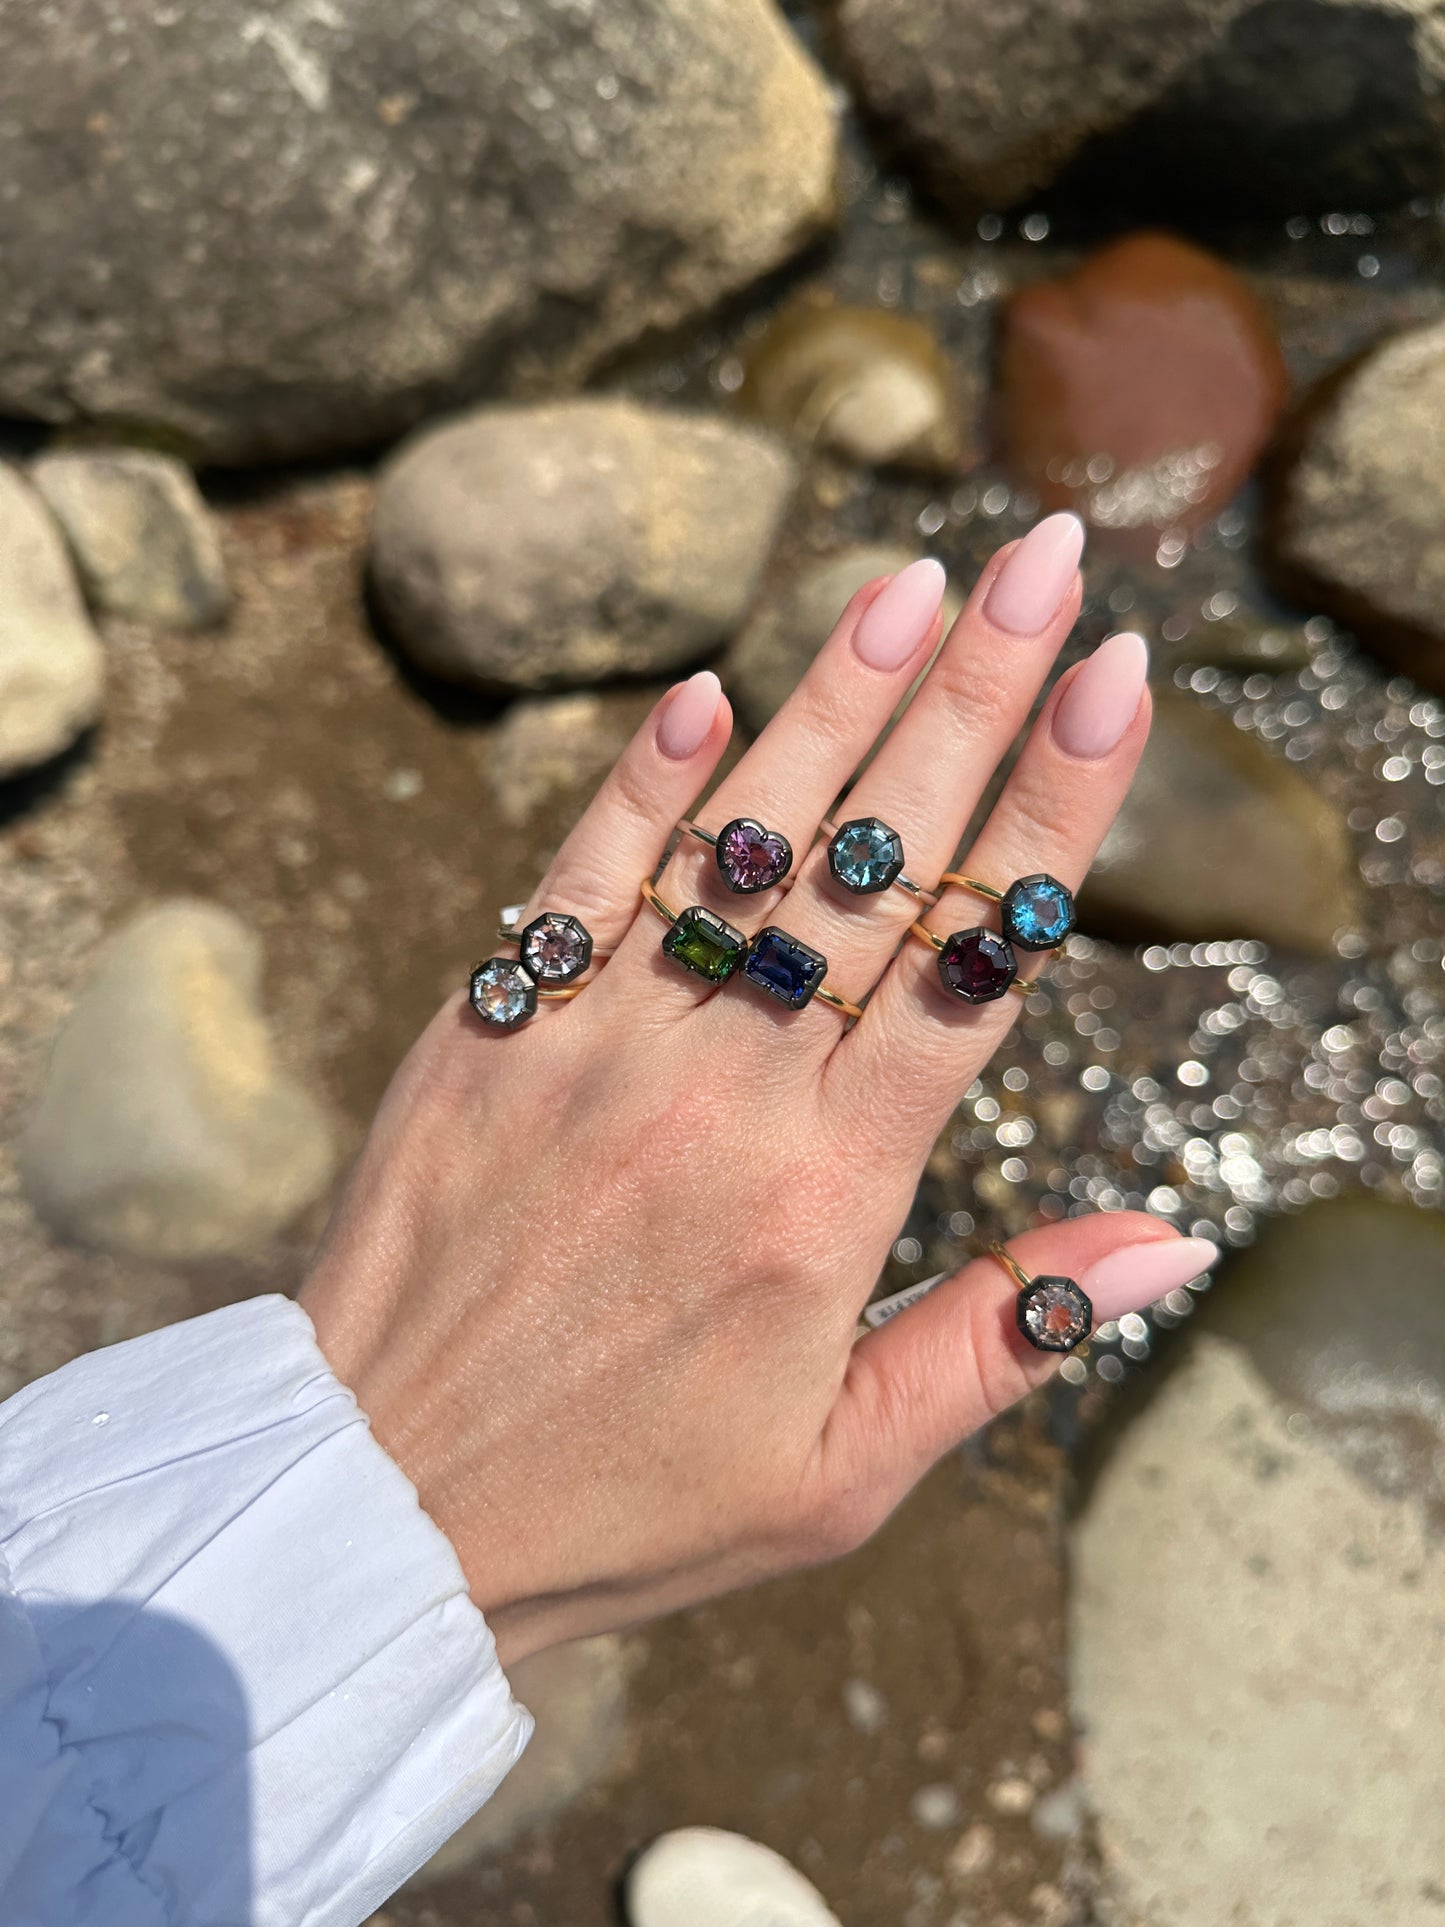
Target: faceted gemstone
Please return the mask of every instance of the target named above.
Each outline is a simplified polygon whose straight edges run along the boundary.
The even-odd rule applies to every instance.
[[[718,835],[716,847],[717,864],[725,884],[736,893],[750,894],[762,891],[782,880],[791,869],[793,858],[792,846],[780,833],[769,831],[752,819],[738,818],[728,823]]]
[[[720,983],[730,977],[743,961],[749,943],[745,935],[709,910],[700,906],[693,906],[683,910],[662,938],[662,950],[685,968],[711,983]]]
[[[521,960],[535,980],[551,985],[571,982],[586,970],[592,954],[592,938],[578,919],[566,913],[543,913],[524,928],[519,937]]]
[[[768,926],[754,937],[743,965],[743,974],[749,981],[791,1009],[799,1009],[806,1005],[824,979],[827,964],[824,956],[774,926]]]
[[[1041,873],[1014,881],[1002,898],[1001,917],[1005,934],[1014,945],[1031,951],[1050,950],[1065,940],[1075,926],[1075,910],[1072,895],[1061,883],[1046,874]]]
[[[902,871],[904,859],[902,843],[897,833],[876,817],[846,821],[837,831],[826,849],[832,876],[846,889],[859,894],[877,893],[887,889]]]
[[[1093,1310],[1090,1300],[1073,1280],[1060,1276],[1040,1276],[1017,1294],[1015,1308],[1018,1330],[1036,1349],[1049,1352],[1070,1352],[1087,1337],[1092,1327]]]
[[[482,1021],[495,1027],[512,1028],[524,1022],[535,1013],[537,1002],[536,984],[520,962],[509,958],[495,957],[480,964],[471,976],[469,990],[471,1006]]]
[[[997,933],[981,927],[952,933],[938,955],[938,968],[944,988],[972,1004],[992,1001],[1005,994],[1017,975],[1017,963],[1009,942]]]

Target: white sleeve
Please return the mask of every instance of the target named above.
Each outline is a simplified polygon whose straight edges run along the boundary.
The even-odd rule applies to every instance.
[[[83,1357],[0,1404],[0,1919],[9,1927],[356,1927],[490,1796],[525,1747],[532,1721],[513,1699],[454,1552],[322,1357],[305,1313],[285,1299],[267,1296]]]

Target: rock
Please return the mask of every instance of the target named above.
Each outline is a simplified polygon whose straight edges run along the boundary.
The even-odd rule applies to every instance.
[[[169,628],[200,629],[222,622],[231,605],[218,534],[190,471],[169,457],[132,449],[48,453],[33,464],[30,477],[64,530],[90,602],[104,612]]]
[[[601,692],[587,691],[523,699],[511,704],[491,734],[482,772],[502,823],[517,829],[556,821],[558,843],[616,761],[661,691],[626,688]]]
[[[482,409],[416,438],[388,465],[378,493],[371,566],[379,602],[405,652],[430,672],[475,684],[530,689],[676,670],[714,648],[734,631],[748,607],[796,482],[795,464],[764,432],[699,415],[649,408],[622,400],[586,399],[544,405]]]
[[[347,6],[264,6],[239,16],[227,0],[117,10],[110,0],[78,0],[45,16],[8,8],[0,21],[0,260],[0,414],[141,424],[208,462],[251,463],[372,445],[495,385],[574,379],[647,328],[675,324],[778,265],[832,216],[836,118],[825,82],[769,0],[628,0],[531,6],[508,0],[355,0]]]
[[[841,0],[839,19],[846,54],[865,100],[917,157],[937,194],[966,216],[1018,203],[1047,189],[1068,204],[1180,215],[1182,209],[1279,215],[1389,206],[1445,186],[1445,0],[1116,0],[1106,9],[1045,0]]]
[[[1288,591],[1337,615],[1391,662],[1438,692],[1445,688],[1445,324],[1435,324],[1396,336],[1335,380],[1307,405],[1297,429],[1292,460],[1284,463],[1269,542],[1275,567]]]
[[[414,1877],[418,1885],[448,1877],[476,1860],[499,1852],[574,1804],[584,1791],[602,1780],[619,1765],[626,1739],[628,1665],[624,1641],[611,1635],[549,1649],[508,1668],[514,1695],[532,1713],[537,1727],[524,1755],[488,1803],[450,1839]]]
[[[765,594],[726,658],[722,678],[738,716],[751,730],[760,730],[782,706],[829,635],[854,593],[868,581],[897,572],[918,558],[915,551],[890,544],[858,544],[801,565],[787,573],[773,593]],[[944,602],[945,633],[963,604],[950,588]]]
[[[40,764],[68,748],[99,715],[104,685],[104,652],[87,615],[60,535],[40,500],[15,470],[0,462],[0,555],[3,559],[3,590],[0,594],[0,779]]]
[[[1429,1684],[1438,1678],[1445,1557],[1408,1478],[1387,1496],[1341,1449],[1338,1422],[1387,1434],[1397,1421],[1428,1426],[1440,1454],[1445,1235],[1427,1213],[1351,1200],[1284,1221],[1216,1288],[1148,1402],[1126,1425],[1097,1476],[1073,1535],[1071,1670],[1086,1784],[1105,1864],[1107,1927],[1281,1927],[1302,1921],[1427,1923],[1439,1885],[1439,1786],[1445,1783],[1445,1732]]]
[[[1288,395],[1288,376],[1273,326],[1244,282],[1223,261],[1167,235],[1139,233],[1095,251],[1073,272],[1023,289],[1005,310],[999,362],[999,419],[1002,456],[1014,480],[1037,492],[1046,509],[1072,508],[1093,524],[1153,551],[1162,532],[1207,521],[1227,502],[1250,473],[1280,417]]]
[[[744,1836],[706,1827],[689,1827],[662,1836],[643,1852],[629,1872],[624,1890],[629,1927],[841,1927],[815,1888],[778,1853]]]
[[[141,914],[111,939],[94,978],[56,1040],[50,1068],[20,1147],[21,1180],[32,1205],[59,1236],[112,1252],[165,1261],[251,1254],[325,1192],[336,1165],[332,1130],[321,1108],[278,1063],[258,1004],[262,959],[259,941],[232,915],[218,906],[181,898]]]
[[[1137,938],[1160,937],[1199,941],[1253,937],[1293,950],[1332,957],[1336,931],[1359,926],[1361,907],[1357,867],[1342,814],[1292,764],[1196,700],[1166,687],[1154,692],[1154,722],[1147,748],[1127,799],[1101,850],[1082,897],[1082,926]]]
[[[965,449],[959,382],[939,341],[924,321],[884,310],[803,301],[781,310],[748,356],[739,403],[771,427],[864,464],[898,466],[946,473],[961,465]]]

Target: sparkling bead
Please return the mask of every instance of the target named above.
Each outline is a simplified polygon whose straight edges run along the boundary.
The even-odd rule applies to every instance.
[[[1017,963],[1009,941],[996,933],[981,927],[953,933],[938,954],[938,968],[944,988],[973,1005],[992,1001],[1005,994],[1017,975]]]
[[[749,944],[745,935],[706,908],[695,906],[683,910],[662,938],[662,950],[685,968],[711,983],[724,982],[743,962]]]
[[[1013,944],[1030,951],[1048,950],[1063,942],[1076,925],[1073,895],[1060,883],[1046,874],[1041,873],[1014,881],[1002,898],[1001,917],[1004,933]]]
[[[769,831],[752,819],[738,818],[728,823],[717,837],[716,860],[721,875],[728,888],[737,893],[752,894],[765,890],[783,879],[791,869],[793,858],[792,846],[780,833]]]
[[[486,960],[471,975],[469,989],[470,1004],[480,1020],[494,1027],[513,1028],[524,1022],[535,1013],[537,1005],[536,983],[518,960],[497,957]]]
[[[578,919],[568,914],[548,912],[537,917],[522,930],[518,939],[523,963],[535,980],[551,985],[565,984],[582,975],[590,961],[593,947],[590,935]]]
[[[754,937],[743,965],[743,974],[749,981],[791,1009],[799,1009],[806,1005],[824,979],[827,964],[824,956],[774,926],[768,926]]]
[[[872,894],[888,889],[902,871],[904,859],[901,837],[878,818],[853,819],[841,825],[827,846],[829,868],[834,878],[845,888],[857,894]]]
[[[1093,1311],[1090,1300],[1073,1280],[1060,1276],[1040,1276],[1017,1294],[1015,1305],[1016,1319],[1019,1331],[1036,1349],[1049,1352],[1070,1352],[1088,1336],[1092,1326]]]

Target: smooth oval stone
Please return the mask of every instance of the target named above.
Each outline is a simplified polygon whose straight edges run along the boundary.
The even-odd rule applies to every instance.
[[[1005,312],[999,367],[1001,456],[1014,480],[1036,491],[1047,509],[1072,509],[1131,549],[1153,550],[1161,534],[1207,521],[1230,499],[1252,470],[1288,400],[1288,378],[1275,330],[1251,291],[1231,267],[1201,249],[1162,234],[1140,233],[1101,248],[1068,274],[1026,288],[1012,299]]]

